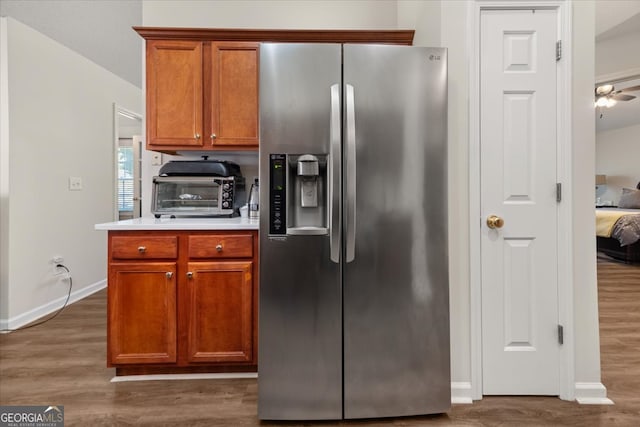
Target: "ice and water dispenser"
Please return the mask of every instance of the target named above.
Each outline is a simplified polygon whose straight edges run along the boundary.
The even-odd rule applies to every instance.
[[[328,233],[327,197],[328,186],[327,177],[327,155],[309,154],[270,154],[270,181],[269,186],[270,204],[270,235],[324,235]]]

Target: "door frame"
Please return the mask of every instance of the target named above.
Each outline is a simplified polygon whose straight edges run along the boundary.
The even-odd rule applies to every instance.
[[[471,389],[472,399],[477,400],[483,398],[482,367],[482,298],[481,226],[480,101],[480,17],[482,11],[492,10],[552,9],[557,11],[557,25],[558,37],[562,42],[562,58],[557,63],[557,182],[562,183],[562,200],[557,209],[558,231],[557,239],[558,255],[558,319],[564,330],[564,343],[560,346],[559,365],[559,397],[564,400],[574,400],[575,388],[573,281],[572,262],[559,262],[573,259],[573,249],[571,243],[573,238],[572,205],[572,133],[571,126],[572,100],[571,77],[572,70],[571,55],[571,42],[572,26],[570,1],[560,0],[525,0],[516,2],[508,0],[470,0],[472,4],[468,16],[469,29],[467,43],[470,55],[469,68],[469,222],[470,244],[469,248],[470,264],[470,325]]]
[[[118,151],[120,135],[120,122],[119,117],[121,115],[140,122],[141,134],[143,130],[143,118],[141,114],[127,109],[114,102],[112,105],[113,109],[113,132],[112,171],[113,175],[111,180],[113,189],[113,197],[112,208],[114,221],[118,221],[119,217],[118,204],[118,191],[117,187],[118,173]],[[140,166],[140,176],[142,172]]]

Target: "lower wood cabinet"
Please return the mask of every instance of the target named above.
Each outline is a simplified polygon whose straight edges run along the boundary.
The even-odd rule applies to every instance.
[[[146,262],[129,263],[114,263],[110,265],[108,280],[108,319],[109,329],[108,338],[110,346],[110,363],[115,364],[124,364],[175,363],[177,359],[176,335],[177,330],[176,291],[176,263]]]
[[[220,261],[216,262],[200,262],[188,263],[187,284],[189,295],[187,307],[188,325],[188,362],[251,362],[253,357],[253,336],[252,271],[253,263],[249,261]]]
[[[255,371],[257,366],[257,231],[109,231],[107,365],[117,368],[117,375],[143,373]]]

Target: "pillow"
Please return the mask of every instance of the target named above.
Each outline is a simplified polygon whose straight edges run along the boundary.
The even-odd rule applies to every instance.
[[[627,188],[623,188],[622,193],[620,199],[618,203],[618,207],[621,208],[640,209],[640,190],[631,189]]]

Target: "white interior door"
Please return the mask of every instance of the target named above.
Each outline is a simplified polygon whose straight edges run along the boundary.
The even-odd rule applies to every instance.
[[[556,68],[557,12],[553,10],[489,10],[481,13],[480,69],[481,115],[481,200],[482,318],[483,394],[519,394],[559,395],[559,362],[557,268],[556,133]],[[486,220],[494,214],[505,222],[500,229],[500,220],[491,229]]]

